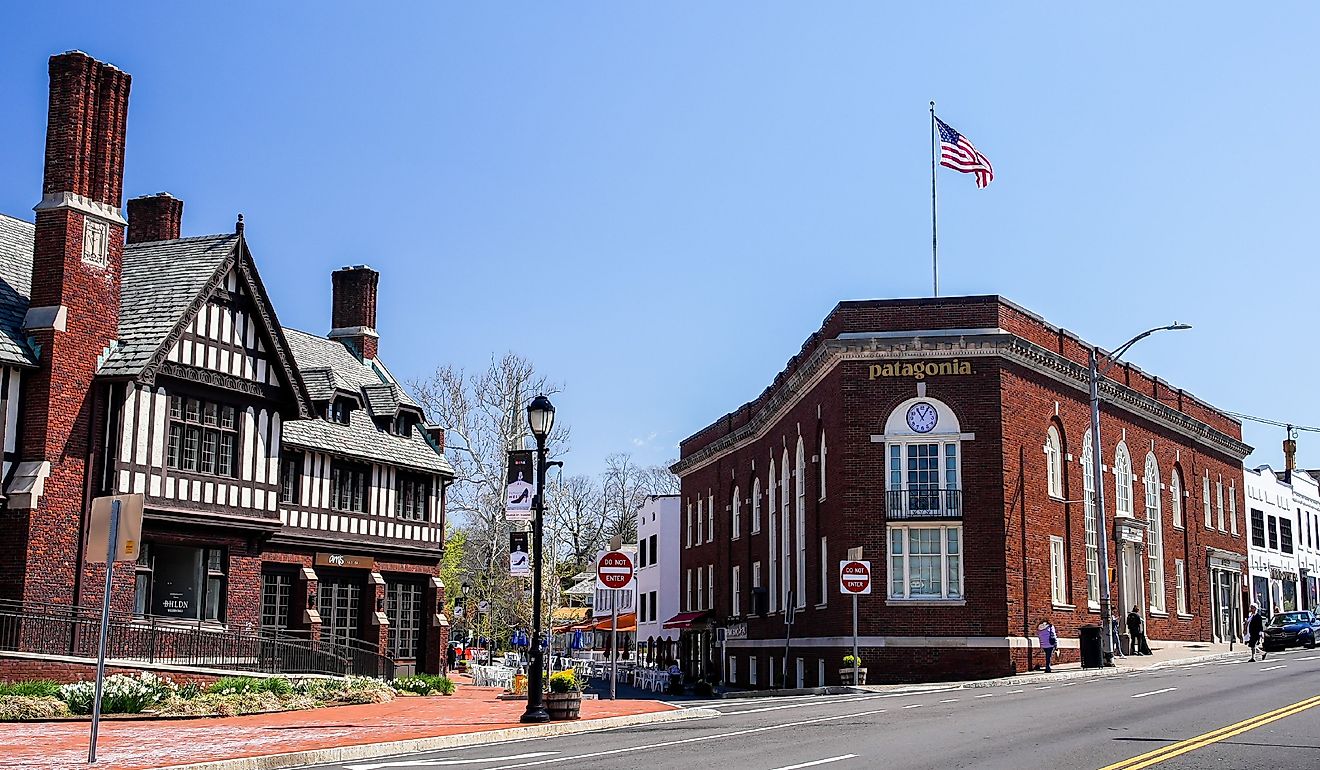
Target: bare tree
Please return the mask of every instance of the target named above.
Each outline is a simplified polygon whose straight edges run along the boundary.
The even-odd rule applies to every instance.
[[[565,478],[562,483],[553,485],[547,495],[549,527],[553,535],[547,534],[555,541],[559,558],[564,562],[563,569],[571,575],[589,567],[598,551],[604,548],[607,538],[607,521],[604,511],[604,499],[599,485],[595,479],[585,474]]]
[[[653,465],[643,470],[641,485],[647,495],[657,496],[676,495],[680,492],[680,479],[674,474],[669,469],[673,462],[660,465]]]

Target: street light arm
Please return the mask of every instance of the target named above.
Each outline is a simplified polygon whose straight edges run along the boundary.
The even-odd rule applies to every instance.
[[[1104,377],[1119,361],[1124,354],[1136,343],[1160,331],[1185,330],[1193,328],[1188,324],[1174,322],[1173,324],[1157,327],[1144,331],[1123,344],[1112,353],[1103,356],[1107,361],[1104,367],[1097,372],[1100,377]]]

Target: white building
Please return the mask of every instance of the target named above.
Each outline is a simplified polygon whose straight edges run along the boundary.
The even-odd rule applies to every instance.
[[[1301,472],[1278,473],[1266,465],[1253,470],[1244,470],[1248,528],[1249,596],[1251,602],[1272,613],[1299,609],[1299,573],[1297,537],[1300,533],[1294,510],[1294,482],[1303,487],[1310,477]],[[1314,499],[1316,483],[1311,479],[1309,490],[1302,490]]]
[[[663,641],[676,642],[680,633],[675,629],[663,629],[663,623],[680,612],[680,498],[676,495],[663,496],[650,496],[637,513],[637,528],[639,537],[637,582],[639,594],[637,621],[637,640],[649,649]]]
[[[1297,557],[1301,608],[1315,611],[1320,603],[1320,481],[1320,470],[1292,471],[1293,508],[1297,523]]]

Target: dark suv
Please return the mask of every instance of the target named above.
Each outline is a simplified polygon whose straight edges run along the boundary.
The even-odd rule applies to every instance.
[[[1293,611],[1275,614],[1264,628],[1263,648],[1266,653],[1299,646],[1313,649],[1316,645],[1317,634],[1320,634],[1320,622],[1311,611]]]

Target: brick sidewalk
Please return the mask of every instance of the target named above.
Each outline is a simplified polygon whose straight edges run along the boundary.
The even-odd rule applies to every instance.
[[[453,697],[402,697],[385,704],[359,705],[228,718],[138,721],[102,720],[96,768],[111,770],[134,770],[316,749],[489,731],[518,726],[525,702],[496,700],[499,689],[461,686]],[[6,723],[0,731],[0,768],[7,770],[62,770],[86,767],[89,722]],[[583,700],[581,720],[669,711],[675,707],[654,701],[634,700],[605,701]]]

